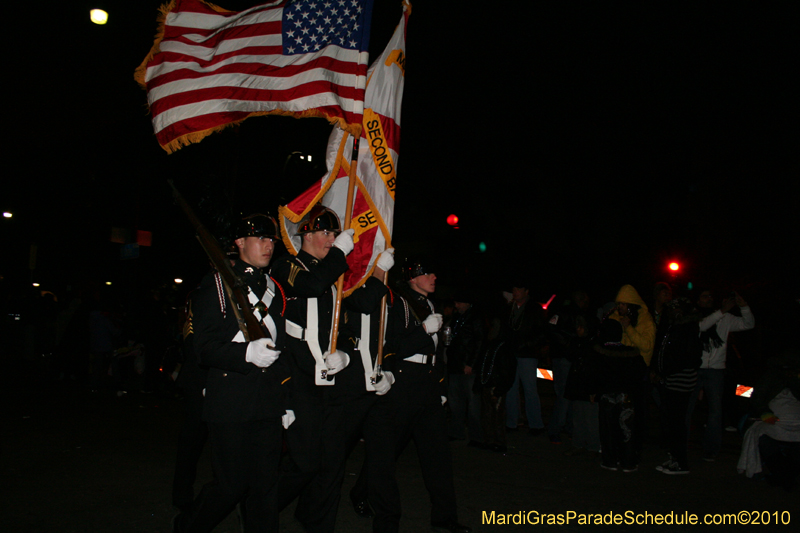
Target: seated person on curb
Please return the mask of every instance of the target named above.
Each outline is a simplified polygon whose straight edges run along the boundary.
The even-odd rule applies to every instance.
[[[757,419],[745,433],[738,465],[738,471],[752,477],[762,472],[762,468],[766,466],[769,472],[767,480],[788,489],[797,486],[797,479],[800,472],[800,352],[796,349],[788,349],[768,362],[769,368],[756,385],[751,400],[751,416]]]

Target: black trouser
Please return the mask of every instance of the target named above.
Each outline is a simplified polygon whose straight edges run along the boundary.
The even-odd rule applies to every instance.
[[[649,434],[649,401],[652,385],[649,380],[649,373],[645,372],[642,378],[636,383],[633,383],[629,391],[631,399],[636,416],[633,422],[635,427],[634,434],[634,445],[637,456],[635,462],[638,463],[641,457],[645,441]]]
[[[181,515],[178,529],[186,533],[210,532],[233,511],[236,504],[246,499],[245,528],[249,533],[260,532],[274,532],[278,530],[277,488],[278,468],[282,443],[282,431],[280,417],[242,423],[208,423],[214,474],[214,480],[203,488],[190,515]]]
[[[369,393],[350,401],[334,405],[326,405],[323,426],[323,461],[318,475],[312,480],[309,489],[312,506],[304,520],[304,525],[307,532],[332,533],[334,529],[345,471],[346,459],[363,433],[365,442],[365,462],[367,474],[366,482],[369,501],[375,513],[372,531],[390,533],[398,531],[400,515],[400,499],[395,476],[395,445],[393,431],[394,418],[392,406],[388,398]]]
[[[451,415],[449,430],[449,436],[455,439],[463,439],[465,435],[465,425],[467,429],[466,434],[470,441],[483,442],[484,438],[481,422],[481,396],[473,391],[475,375],[455,374],[450,374],[447,394]]]
[[[759,448],[762,464],[769,472],[767,479],[771,484],[779,485],[790,490],[796,486],[798,477],[800,473],[800,442],[791,442],[779,441],[767,435],[762,435],[759,439]]]
[[[278,509],[282,510],[299,496],[299,500],[294,515],[301,523],[305,524],[313,503],[309,489],[309,484],[320,471],[323,456],[322,439],[323,408],[321,391],[313,390],[308,394],[296,389],[292,394],[291,407],[297,418],[286,431],[286,440],[289,454],[281,468],[279,483]]]
[[[492,395],[489,388],[483,388],[481,391],[481,400],[482,404],[481,415],[481,423],[485,439],[485,444],[492,446],[506,446],[505,394],[498,398]]]
[[[634,404],[630,397],[630,394],[619,392],[602,394],[600,398],[600,435],[602,451],[602,460],[604,465],[613,467],[619,464],[625,469],[634,468],[638,462],[637,458],[635,428],[636,426]]]
[[[452,459],[447,429],[446,416],[435,383],[430,382],[429,366],[410,363],[402,363],[404,371],[398,374],[398,384],[390,391],[389,396],[394,406],[395,420],[394,429],[396,456],[401,455],[410,440],[414,440],[417,451],[423,478],[431,500],[431,522],[457,521],[457,509],[453,478]],[[359,479],[351,494],[352,498],[357,501],[367,499],[366,467],[362,469]],[[407,386],[400,386],[400,380],[404,380]]]
[[[669,452],[673,460],[677,462],[682,468],[688,469],[688,428],[686,422],[689,401],[694,390],[686,391],[680,391],[670,390],[663,386],[660,390],[662,394],[662,406],[667,426],[666,431],[667,435]]]
[[[194,491],[193,487],[196,479],[197,466],[208,438],[208,426],[202,419],[202,411],[203,399],[201,390],[185,390],[185,397],[186,406],[185,417],[179,435],[173,484],[172,499],[173,505],[183,512],[190,511],[194,501]]]

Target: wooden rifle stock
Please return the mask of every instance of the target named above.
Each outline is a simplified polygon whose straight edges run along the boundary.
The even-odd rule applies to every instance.
[[[178,205],[188,217],[196,232],[198,240],[205,251],[214,267],[219,273],[225,287],[228,297],[233,304],[233,310],[246,341],[257,340],[266,336],[263,328],[251,310],[249,301],[246,294],[243,290],[246,286],[246,282],[233,271],[230,260],[223,251],[217,240],[198,218],[174,185],[173,180],[167,180],[173,191],[173,197]]]

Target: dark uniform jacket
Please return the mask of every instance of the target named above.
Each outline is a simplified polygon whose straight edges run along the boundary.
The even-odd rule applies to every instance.
[[[318,339],[322,353],[328,349],[331,330],[334,304],[332,286],[340,275],[347,271],[348,267],[344,253],[338,247],[332,247],[323,260],[319,260],[302,250],[295,256],[284,256],[277,260],[271,270],[271,274],[285,288],[287,299],[286,319],[305,329],[307,325],[308,298],[318,298]],[[287,335],[287,342],[291,356],[293,383],[293,390],[300,390],[310,393],[317,394],[315,382],[315,360],[306,342]]]
[[[199,365],[194,347],[194,327],[193,308],[194,290],[187,298],[187,314],[182,333],[183,337],[181,348],[182,356],[181,367],[176,381],[176,385],[184,390],[201,391],[205,388],[206,384],[208,369],[204,366]]]
[[[432,312],[429,300],[423,295],[413,290],[409,289],[402,292],[402,297],[397,298],[390,312],[390,323],[397,321],[398,326],[391,328],[392,336],[387,341],[386,351],[391,355],[396,382],[392,389],[394,398],[413,403],[441,402],[440,397],[446,395],[443,370],[446,366],[437,358],[435,365],[432,358],[436,352],[434,337],[440,334],[429,335],[421,324]],[[409,362],[404,359],[418,354],[428,356],[428,361],[424,364]]]
[[[387,307],[390,317],[393,298],[388,288],[376,278],[370,277],[362,286],[351,293],[343,302],[343,310],[337,347],[350,355],[350,364],[336,375],[336,385],[326,392],[329,400],[334,403],[348,401],[367,394],[375,394],[366,388],[365,374],[372,372],[378,352],[381,298],[387,295]],[[372,362],[370,368],[365,370],[360,349],[366,342],[369,346],[369,354]],[[370,320],[368,338],[362,338],[362,325],[363,315],[368,315]],[[383,370],[392,371],[393,358],[384,351]],[[388,331],[392,323],[391,319],[387,325],[387,334],[384,341],[391,335]]]
[[[208,367],[208,373],[204,406],[204,419],[209,422],[245,422],[280,416],[285,413],[285,383],[289,377],[289,369],[284,354],[268,368],[262,369],[246,361],[247,342],[232,342],[240,329],[232,308],[232,304],[224,290],[220,295],[215,274],[209,274],[202,281],[193,298],[193,314],[194,348],[199,364]],[[238,275],[242,276],[257,297],[262,297],[267,287],[265,272],[236,259],[233,269]],[[268,312],[275,322],[278,339],[273,339],[279,350],[284,346],[285,326],[283,321],[284,301],[280,288],[276,287],[276,293]]]

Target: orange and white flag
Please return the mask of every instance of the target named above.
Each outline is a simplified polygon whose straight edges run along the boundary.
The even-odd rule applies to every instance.
[[[372,274],[377,256],[389,246],[391,241],[400,135],[400,119],[404,80],[406,27],[411,8],[410,3],[404,1],[402,18],[384,52],[368,69],[364,113],[357,161],[355,191],[350,227],[355,230],[355,248],[348,256],[349,269],[345,276],[345,296],[361,285]],[[310,188],[290,203],[279,208],[282,237],[287,249],[294,254],[299,252],[302,242],[296,232],[301,219],[315,205],[320,202],[337,213],[344,228],[351,154],[353,150],[353,136],[335,127],[329,139],[326,157],[328,173]]]

